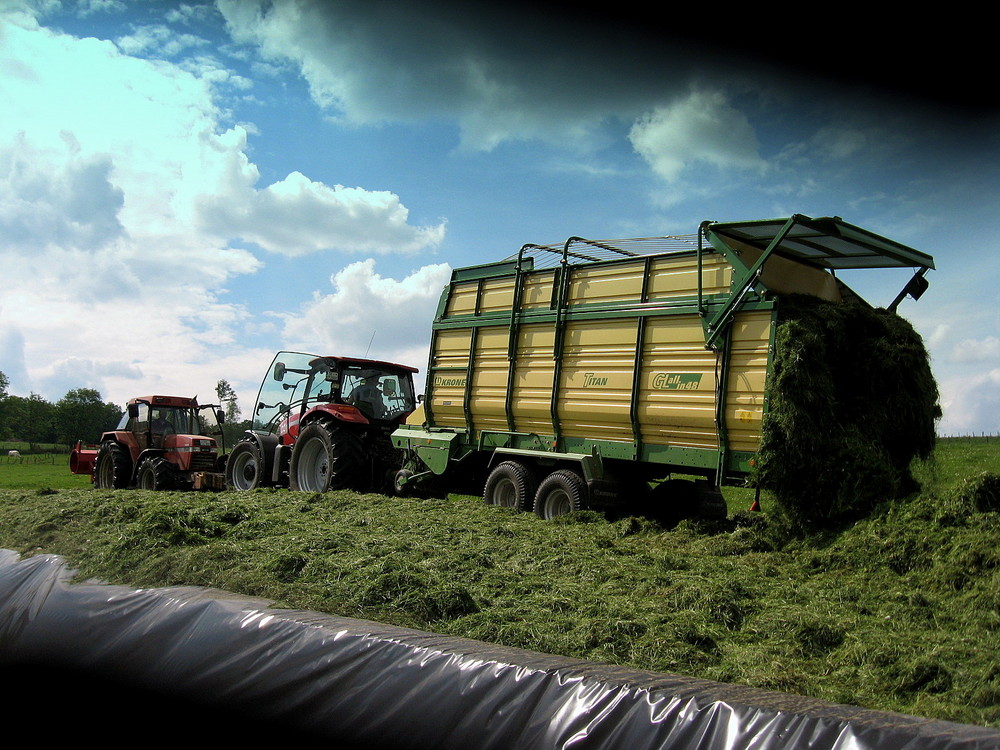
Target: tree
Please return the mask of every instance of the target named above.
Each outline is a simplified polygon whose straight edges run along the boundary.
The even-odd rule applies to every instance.
[[[7,403],[7,389],[9,386],[9,378],[0,370],[0,439],[7,439],[11,438],[9,407]]]
[[[220,403],[225,413],[225,422],[223,426],[223,434],[226,446],[232,446],[250,426],[249,421],[239,422],[241,411],[237,402],[237,394],[227,380],[222,379],[217,382],[216,391]]]
[[[37,393],[31,393],[30,397],[7,396],[3,399],[5,428],[8,437],[29,442],[32,451],[37,443],[55,442],[54,406]]]
[[[70,390],[55,406],[56,439],[60,442],[72,443],[79,439],[85,442],[95,442],[101,433],[114,427],[121,415],[121,409],[112,403],[102,403],[101,394],[93,389],[81,388]]]
[[[226,422],[234,422],[238,421],[241,414],[241,410],[237,402],[237,394],[228,381],[224,379],[220,379],[217,383],[216,388],[217,397],[225,412]]]

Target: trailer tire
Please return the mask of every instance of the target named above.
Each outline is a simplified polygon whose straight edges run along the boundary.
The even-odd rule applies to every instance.
[[[151,457],[140,461],[137,477],[137,487],[144,490],[160,491],[174,489],[175,484],[173,468],[167,460],[161,457]]]
[[[547,521],[570,512],[585,510],[587,506],[587,486],[582,477],[574,471],[564,469],[555,471],[548,475],[539,486],[535,497],[534,508],[536,514]]]
[[[313,421],[302,429],[294,445],[289,468],[289,483],[291,489],[297,491],[322,492],[345,489],[357,489],[365,459],[362,445],[358,436],[350,430],[339,425]]]
[[[227,489],[239,491],[248,491],[271,484],[267,475],[265,463],[255,442],[251,440],[242,440],[233,447],[226,462],[225,477],[225,482]]]
[[[493,505],[515,508],[521,511],[526,511],[530,510],[533,499],[535,485],[533,473],[522,464],[516,461],[504,461],[496,466],[489,475],[484,487],[483,502],[488,505]]]
[[[131,478],[132,461],[128,454],[118,443],[111,441],[106,441],[101,444],[95,459],[93,479],[95,487],[99,489],[121,489],[129,486]]]

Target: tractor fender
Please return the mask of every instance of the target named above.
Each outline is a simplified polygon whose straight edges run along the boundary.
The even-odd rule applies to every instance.
[[[323,417],[331,418],[341,422],[364,425],[371,423],[356,406],[345,404],[322,404],[312,408],[303,415],[299,423],[299,430],[310,422]]]

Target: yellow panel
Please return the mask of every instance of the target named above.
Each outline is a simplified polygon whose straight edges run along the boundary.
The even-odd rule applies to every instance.
[[[518,351],[512,397],[516,430],[524,432],[536,432],[544,434],[553,434],[550,410],[554,369],[553,349],[555,338],[552,323],[521,325],[518,336]]]
[[[471,386],[475,398],[471,400],[472,421],[474,430],[504,430],[508,428],[505,409],[508,375],[508,326],[492,326],[480,328],[477,334]]]
[[[655,259],[652,263],[647,292],[647,297],[651,302],[676,297],[697,296],[698,289],[697,257],[684,255],[679,257],[665,257]],[[718,253],[708,253],[703,256],[702,279],[702,294],[727,293],[732,279],[732,267]]]
[[[640,260],[626,263],[620,263],[574,268],[570,276],[569,304],[579,304],[637,302],[641,299],[643,277],[645,270],[645,263]]]
[[[705,349],[703,328],[699,317],[693,314],[651,319],[647,328],[643,354],[643,373],[638,400],[643,441],[651,444],[701,448],[718,448],[715,421],[716,397],[716,353]]]
[[[481,313],[486,313],[504,310],[510,310],[513,304],[514,276],[508,276],[495,279],[484,280],[483,284],[479,308]]]
[[[463,407],[466,384],[466,375],[471,344],[471,329],[438,331],[434,339],[434,348],[431,364],[430,408],[436,426],[464,426],[465,422]]]
[[[630,406],[638,322],[633,319],[575,322],[567,326],[564,341],[559,396],[559,415],[561,432],[564,436],[609,440],[633,440],[633,433],[630,415]]]
[[[554,270],[533,272],[526,275],[522,292],[522,309],[527,309],[543,307],[549,307],[552,301],[554,280],[555,274]]]
[[[450,292],[445,314],[446,316],[467,315],[474,314],[476,306],[476,301],[478,294],[478,281],[468,281],[454,284]]]
[[[734,319],[733,324],[728,386],[726,404],[726,424],[729,447],[733,450],[754,452],[759,449],[760,442],[771,327],[771,313],[766,311],[738,314]]]

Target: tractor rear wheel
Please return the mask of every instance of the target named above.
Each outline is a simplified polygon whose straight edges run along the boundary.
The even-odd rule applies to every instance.
[[[530,510],[533,499],[535,482],[531,471],[522,464],[516,461],[504,461],[496,466],[489,475],[484,487],[483,500],[484,504],[515,508],[522,511]]]
[[[541,518],[548,520],[567,513],[586,509],[588,493],[586,483],[580,475],[573,471],[564,469],[555,471],[548,475],[541,483],[536,494],[534,510]]]
[[[96,457],[94,467],[94,486],[99,489],[118,489],[128,487],[131,479],[132,462],[127,452],[119,444],[112,441],[107,441],[101,444]]]
[[[289,473],[290,488],[297,491],[322,492],[344,489],[360,489],[359,485],[365,460],[363,449],[359,436],[349,429],[339,425],[320,422],[313,422],[302,429],[295,443],[290,462]]]
[[[231,490],[244,491],[251,490],[271,484],[265,480],[265,466],[256,444],[250,440],[241,440],[233,448],[226,463],[225,479],[226,487]]]
[[[164,457],[151,457],[143,460],[139,465],[137,480],[137,485],[140,489],[158,491],[174,489],[175,485],[175,479],[172,465]]]

